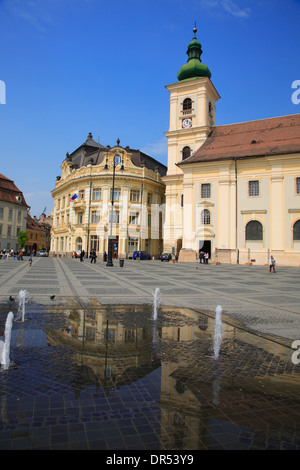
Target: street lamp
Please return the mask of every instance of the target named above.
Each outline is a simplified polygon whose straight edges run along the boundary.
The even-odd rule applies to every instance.
[[[114,194],[115,174],[115,170],[117,166],[119,166],[122,160],[120,155],[119,154],[115,154],[113,160],[113,184],[112,188],[111,205],[111,213],[110,230],[110,234],[108,244],[108,255],[107,262],[106,266],[112,267],[113,266],[112,257],[112,227],[113,223],[114,201]],[[122,164],[120,168],[120,171],[124,172],[124,166],[122,161]],[[104,169],[106,170],[110,169],[108,167],[107,159],[106,162]]]

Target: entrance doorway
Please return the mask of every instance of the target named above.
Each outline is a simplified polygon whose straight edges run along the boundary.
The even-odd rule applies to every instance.
[[[113,259],[117,259],[118,257],[118,236],[114,239],[112,239],[112,257]]]
[[[201,251],[209,254],[209,260],[211,257],[211,240],[200,240],[199,243],[199,252]]]

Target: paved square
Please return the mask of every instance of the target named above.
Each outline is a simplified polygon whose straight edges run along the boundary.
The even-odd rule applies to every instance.
[[[300,435],[298,427],[300,415],[299,385],[300,381],[300,366],[292,362],[292,341],[300,338],[299,317],[300,307],[299,282],[299,268],[278,268],[276,274],[269,273],[267,267],[245,266],[184,264],[125,260],[125,266],[106,267],[101,261],[93,264],[86,260],[36,258],[31,268],[27,263],[11,259],[0,261],[0,327],[3,335],[7,313],[13,310],[15,317],[12,331],[11,366],[8,370],[0,370],[0,449],[32,449],[171,450],[181,451],[207,449],[300,449]],[[223,335],[219,360],[213,358],[215,310],[217,305],[222,305]],[[17,320],[19,289],[28,290],[25,321]],[[153,293],[159,287],[161,304],[156,321],[153,316]]]

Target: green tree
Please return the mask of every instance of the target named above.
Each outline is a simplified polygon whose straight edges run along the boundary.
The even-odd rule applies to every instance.
[[[18,243],[20,247],[21,248],[23,249],[24,248],[27,241],[28,241],[28,237],[27,233],[23,231],[19,231],[18,236]]]

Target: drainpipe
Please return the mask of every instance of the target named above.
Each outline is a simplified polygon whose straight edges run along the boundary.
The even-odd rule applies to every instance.
[[[237,258],[237,264],[239,264],[239,250],[237,244],[238,246],[238,195],[237,176],[237,159],[235,156],[234,160],[235,164],[235,213],[235,224],[236,240]]]

